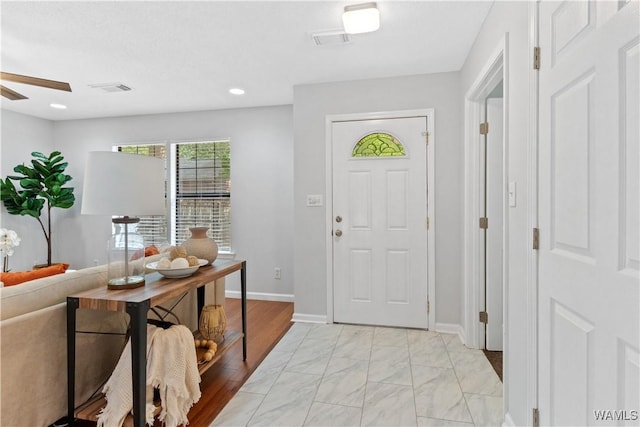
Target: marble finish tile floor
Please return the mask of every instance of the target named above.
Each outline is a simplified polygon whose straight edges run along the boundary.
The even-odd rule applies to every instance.
[[[348,325],[316,325],[297,323],[285,335],[213,422],[213,426],[501,426],[503,416],[502,383],[482,351],[465,348],[457,336],[428,331]]]

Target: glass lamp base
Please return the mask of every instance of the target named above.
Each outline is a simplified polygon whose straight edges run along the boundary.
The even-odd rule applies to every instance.
[[[112,290],[131,289],[143,286],[145,285],[145,280],[144,276],[127,276],[124,277],[109,279],[107,288]]]

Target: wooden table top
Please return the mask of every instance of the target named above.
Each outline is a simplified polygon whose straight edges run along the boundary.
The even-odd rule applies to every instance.
[[[126,311],[127,303],[137,303],[149,300],[151,308],[166,301],[179,296],[189,291],[203,286],[234,272],[242,269],[243,260],[215,260],[213,264],[201,267],[191,276],[184,278],[165,278],[158,272],[145,275],[145,285],[134,289],[111,290],[104,286],[68,296],[78,300],[78,308],[83,308],[112,311]]]

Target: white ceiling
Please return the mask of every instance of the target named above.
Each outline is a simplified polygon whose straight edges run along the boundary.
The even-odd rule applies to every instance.
[[[340,28],[344,5],[362,3],[366,0],[349,1],[159,1],[53,2],[1,1],[1,71],[69,82],[74,92],[70,93],[9,82],[4,85],[31,98],[12,102],[2,97],[2,108],[47,119],[58,120],[288,104],[293,103],[293,86],[303,84],[454,71],[461,68],[479,29],[491,6],[491,1],[378,1],[381,17],[381,29],[377,32],[352,36],[351,44],[336,46],[315,46],[311,38],[313,32]],[[88,85],[114,82],[125,84],[134,90],[128,92],[108,93]],[[232,96],[228,91],[231,87],[242,87],[247,91],[244,96]],[[49,107],[50,102],[68,105],[68,110],[55,110]]]

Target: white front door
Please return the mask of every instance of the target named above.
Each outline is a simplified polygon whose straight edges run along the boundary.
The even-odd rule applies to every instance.
[[[541,2],[539,18],[541,65],[539,76],[539,224],[540,236],[539,265],[539,408],[541,425],[637,425],[640,402],[640,333],[639,166],[640,162],[639,139],[639,2],[609,1]]]
[[[425,140],[427,117],[389,119],[333,122],[332,129],[333,171],[333,220],[334,322],[377,325],[427,328],[427,149]]]

